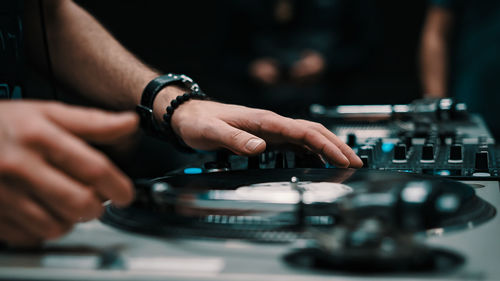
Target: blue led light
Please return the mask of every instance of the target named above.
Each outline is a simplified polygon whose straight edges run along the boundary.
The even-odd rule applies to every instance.
[[[438,170],[434,173],[437,175],[443,176],[447,176],[451,175],[451,172],[448,170]]]
[[[391,152],[394,147],[394,143],[388,142],[384,142],[381,147],[381,148],[384,153],[388,153]]]
[[[204,171],[200,168],[195,167],[191,167],[189,168],[185,168],[184,170],[184,174],[200,174]]]
[[[414,171],[410,169],[403,169],[401,170],[397,170],[398,172],[409,173],[414,173]]]

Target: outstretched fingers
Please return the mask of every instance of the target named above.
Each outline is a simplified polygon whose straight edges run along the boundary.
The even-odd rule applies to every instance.
[[[2,230],[0,233],[0,240],[4,241],[8,241],[9,244],[15,246],[35,246],[41,243],[41,239],[29,233],[23,228],[19,226],[16,222],[8,220],[0,219],[0,229]]]
[[[341,140],[332,132],[319,123],[312,122],[307,120],[295,120],[306,125],[304,126],[310,127],[319,132],[332,143],[339,148],[343,155],[346,156],[350,163],[350,167],[356,168],[360,168],[364,165],[361,160],[351,148],[345,143]]]
[[[75,137],[62,129],[50,123],[42,123],[39,126],[43,133],[32,134],[29,141],[30,145],[40,151],[41,155],[50,165],[55,170],[86,188],[90,188],[94,192],[103,200],[111,199],[115,204],[122,205],[126,205],[132,201],[134,195],[131,181],[103,154],[90,146],[80,139]],[[38,163],[42,166],[48,166],[44,163]]]
[[[90,108],[85,108],[74,106],[68,106],[56,103],[49,103],[44,105],[43,109],[46,116],[54,123],[65,130],[85,140],[102,144],[114,143],[118,140],[130,136],[136,132],[138,128],[138,115],[130,112],[120,113],[109,112]]]
[[[314,152],[323,156],[331,163],[339,167],[350,167],[350,161],[342,151],[333,143],[320,132],[313,128],[306,126],[295,120],[293,120],[295,124],[286,128],[283,132],[283,137],[288,137],[290,136],[303,145],[307,145],[308,148]]]
[[[18,177],[23,180],[26,191],[59,220],[72,224],[86,218],[95,218],[100,216],[103,212],[103,208],[101,200],[93,190],[63,173],[59,170],[45,163],[43,159],[39,157],[31,157],[31,160],[18,170]],[[37,173],[31,172],[36,169]],[[26,188],[29,186],[34,188]],[[43,177],[38,176],[43,174]]]
[[[362,167],[362,162],[352,150],[352,149],[344,143],[335,135],[320,124],[304,120],[297,120],[284,117],[276,114],[267,116],[264,120],[260,122],[260,133],[265,135],[278,133],[278,138],[274,137],[274,141],[281,142],[289,142],[306,147],[312,151],[321,155],[326,158],[329,162],[339,167]]]
[[[204,133],[204,137],[212,142],[217,143],[239,155],[255,155],[260,153],[264,151],[266,147],[266,142],[262,139],[256,136],[245,131],[232,126],[225,122],[218,120],[213,122],[213,129],[207,128]]]

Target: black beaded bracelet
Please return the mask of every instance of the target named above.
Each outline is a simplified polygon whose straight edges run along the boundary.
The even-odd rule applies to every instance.
[[[187,101],[191,99],[206,100],[208,99],[208,96],[202,92],[198,91],[194,91],[194,92],[185,93],[176,97],[176,98],[171,101],[170,105],[166,107],[166,112],[163,116],[163,121],[169,125],[170,125],[171,119],[174,112],[180,105]]]
[[[171,126],[171,122],[172,116],[175,110],[182,104],[190,99],[207,100],[210,98],[206,94],[200,91],[192,91],[194,92],[185,93],[176,97],[176,98],[171,101],[170,105],[166,107],[166,112],[163,116],[163,120],[162,124],[164,133],[167,135],[175,137],[182,146],[177,148],[186,148],[188,147],[174,132]]]
[[[208,99],[208,96],[202,92],[198,91],[195,92],[185,93],[176,97],[176,98],[171,101],[170,105],[166,107],[166,112],[163,116],[163,118],[164,122],[168,124],[170,126],[171,119],[174,112],[180,105],[187,101],[191,99],[206,100]]]

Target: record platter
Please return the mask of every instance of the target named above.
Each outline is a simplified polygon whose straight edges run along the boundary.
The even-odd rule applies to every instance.
[[[264,170],[233,171],[192,175],[179,175],[156,179],[138,186],[136,202],[130,208],[120,209],[110,206],[102,219],[106,223],[129,230],[159,235],[186,235],[191,236],[252,239],[264,241],[286,241],[297,238],[309,228],[328,228],[356,221],[356,225],[365,220],[376,220],[400,231],[407,232],[423,232],[438,228],[448,230],[458,229],[481,223],[495,216],[495,208],[477,196],[472,188],[462,183],[428,177],[379,171],[346,169],[270,169]]]
[[[417,242],[416,236],[431,235],[435,232],[452,231],[476,226],[494,217],[496,212],[492,205],[476,196],[473,188],[465,184],[444,179],[382,171],[343,169],[271,169],[265,170],[219,172],[195,175],[179,175],[156,179],[138,188],[138,199],[134,205],[125,209],[110,207],[102,218],[103,222],[122,229],[161,236],[236,239],[263,242],[293,242],[300,239],[309,241],[310,246],[287,256],[288,261],[310,264],[340,271],[350,270],[368,272],[413,270],[424,271],[440,270],[463,262],[463,258],[453,253],[429,248]]]

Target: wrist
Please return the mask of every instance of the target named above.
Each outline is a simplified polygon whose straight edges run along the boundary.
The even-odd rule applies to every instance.
[[[157,122],[163,122],[163,115],[165,112],[166,107],[170,105],[171,101],[177,97],[177,96],[181,95],[187,91],[185,88],[175,85],[169,85],[160,91],[154,101],[153,106],[153,113],[154,117]]]
[[[141,118],[141,127],[150,135],[164,140],[168,140],[180,148],[188,148],[186,146],[174,131],[171,125],[171,120],[175,110],[184,103],[192,99],[207,99],[206,95],[201,91],[198,85],[189,77],[185,75],[169,73],[169,74],[159,76],[150,81],[145,88],[142,94],[140,104],[137,105],[136,109]]]

